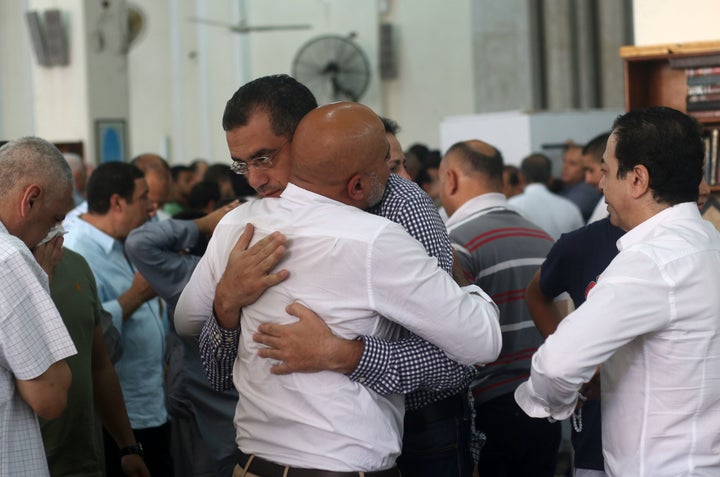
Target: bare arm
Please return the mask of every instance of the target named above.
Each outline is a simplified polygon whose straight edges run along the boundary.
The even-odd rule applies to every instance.
[[[116,374],[105,348],[101,325],[97,325],[94,330],[92,356],[92,376],[94,400],[96,413],[105,427],[108,431],[119,448],[134,446],[136,442],[127,413],[119,382]],[[121,465],[125,474],[129,476],[149,477],[149,472],[142,458],[134,453],[122,457]]]
[[[526,289],[525,300],[536,327],[544,338],[545,338],[554,332],[562,319],[561,314],[554,304],[553,297],[549,297],[542,293],[540,286],[540,277],[541,269],[538,269]]]
[[[67,392],[70,386],[72,379],[72,374],[69,367],[65,361],[61,360],[52,364],[46,371],[36,378],[28,380],[24,380],[16,379],[17,388],[21,396],[37,415],[44,419],[48,420],[56,418],[64,411],[67,401]]]
[[[145,278],[138,272],[136,272],[130,288],[124,293],[117,298],[117,300],[122,310],[122,316],[123,320],[127,320],[142,304],[156,296],[155,292]]]

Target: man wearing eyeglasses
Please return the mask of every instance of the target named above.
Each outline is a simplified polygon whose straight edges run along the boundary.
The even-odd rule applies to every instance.
[[[277,373],[329,370],[342,373],[383,395],[394,393],[408,394],[403,453],[399,466],[405,475],[471,476],[472,464],[469,449],[469,419],[464,393],[475,369],[450,361],[441,350],[418,338],[389,342],[366,336],[361,340],[342,340],[331,333],[320,319],[309,310],[297,305],[301,326],[279,329],[290,341],[274,341],[268,352],[281,362],[272,369]],[[278,75],[258,79],[241,87],[227,103],[223,122],[234,171],[245,174],[250,185],[263,197],[279,197],[289,181],[291,164],[290,146],[298,121],[318,105],[309,90],[289,76]],[[221,390],[232,386],[232,365],[237,354],[240,309],[254,302],[268,288],[287,278],[287,271],[272,271],[285,251],[283,236],[271,234],[246,251],[251,238],[246,234],[239,241],[217,288],[213,308],[217,319],[207,320],[211,310],[193,317],[183,312],[186,296],[181,297],[175,317],[179,333],[197,334],[204,323],[206,327],[201,338],[202,355],[212,383]],[[440,266],[450,273],[452,265],[452,253],[446,230],[431,201],[416,185],[395,175],[390,175],[382,202],[368,210],[397,222],[423,244],[429,255],[437,257]]]

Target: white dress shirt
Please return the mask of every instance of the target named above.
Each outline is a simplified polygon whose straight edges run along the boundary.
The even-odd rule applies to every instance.
[[[509,204],[521,213],[524,217],[542,228],[556,241],[564,233],[569,232],[583,226],[584,222],[579,208],[571,201],[549,191],[545,185],[538,183],[526,185],[523,193],[508,199]]]
[[[399,324],[444,349],[452,359],[465,364],[494,361],[500,351],[501,339],[496,305],[477,286],[460,289],[418,242],[395,223],[289,184],[279,199],[268,198],[242,205],[225,216],[216,229],[206,252],[180,298],[175,315],[176,328],[182,333],[191,333],[209,317],[216,285],[225,269],[229,253],[248,222],[255,226],[254,242],[278,229],[288,237],[288,251],[278,267],[289,269],[290,278],[264,292],[255,303],[242,309],[240,350],[234,366],[234,382],[240,395],[235,417],[238,447],[243,451],[285,465],[341,471],[372,471],[391,467],[400,451],[404,400],[398,395],[383,397],[335,372],[302,373],[280,376],[270,374],[271,361],[257,357],[259,345],[251,340],[261,322],[291,323],[297,320],[284,312],[286,305],[298,300],[319,314],[336,334],[346,339],[366,334],[391,339],[399,336]]]
[[[720,294],[717,289],[720,278],[720,236],[711,223],[702,220],[694,203],[683,203],[662,211],[633,229],[618,240],[619,253],[599,278],[584,304],[562,321],[557,330],[534,355],[531,377],[516,390],[516,400],[529,416],[562,419],[569,417],[575,406],[580,386],[591,378],[597,366],[601,364],[603,449],[607,472],[612,476],[720,476]]]

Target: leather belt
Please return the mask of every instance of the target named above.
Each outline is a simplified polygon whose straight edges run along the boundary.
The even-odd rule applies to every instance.
[[[468,400],[465,391],[428,405],[416,410],[406,412],[404,422],[404,428],[405,432],[417,432],[425,430],[428,425],[434,422],[446,419],[457,418],[463,418],[469,408]]]
[[[244,469],[250,459],[252,459],[246,470],[249,473],[263,477],[366,477],[400,477],[400,473],[397,467],[380,471],[364,472],[357,472],[335,471],[301,468],[280,465],[254,455],[249,455],[239,452],[238,455],[238,463],[240,467]]]

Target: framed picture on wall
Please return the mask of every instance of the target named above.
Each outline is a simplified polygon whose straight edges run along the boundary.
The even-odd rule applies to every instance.
[[[125,119],[96,119],[95,125],[96,159],[98,164],[109,162],[123,162],[126,158],[127,140]]]

